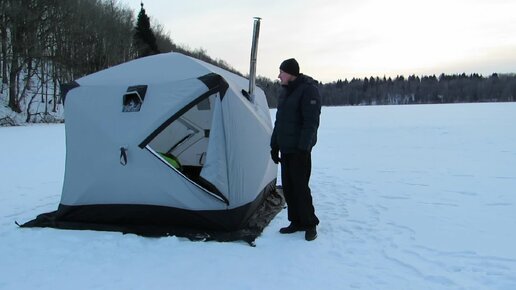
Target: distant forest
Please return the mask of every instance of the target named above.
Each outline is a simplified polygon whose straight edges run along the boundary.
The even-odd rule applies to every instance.
[[[204,49],[196,49],[192,50],[175,44],[169,35],[159,23],[150,21],[143,6],[136,19],[132,11],[114,0],[0,0],[0,95],[7,98],[7,106],[15,113],[26,113],[28,122],[40,121],[53,112],[61,105],[60,86],[88,74],[131,60],[153,54],[173,51],[182,53],[208,62],[231,71],[237,72],[222,60],[211,59]],[[44,103],[43,113],[40,107]]]
[[[370,105],[424,104],[479,102],[511,102],[516,101],[516,74],[493,74],[487,77],[476,74],[467,75],[463,73],[451,75],[441,74],[438,78],[434,75],[421,77],[413,75],[408,77],[398,76],[394,79],[388,78],[371,77],[362,79],[342,80],[325,84],[319,83],[323,106]],[[279,84],[260,77],[256,82],[266,91],[271,107],[275,107],[278,93],[282,90]]]
[[[170,36],[158,22],[149,20],[143,5],[136,18],[131,10],[113,0],[0,0],[0,95],[7,99],[6,104],[14,113],[26,113],[28,122],[40,120],[55,111],[60,104],[60,85],[89,74],[129,60],[153,54],[175,51],[203,60],[238,74],[243,75],[223,60],[210,58],[203,48],[192,50],[175,44]],[[514,101],[516,97],[516,75],[496,74],[486,77],[475,74],[443,75],[438,76],[416,76],[389,78],[372,77],[363,79],[339,80],[319,85],[324,106],[359,105],[444,103],[463,102],[489,102]],[[266,93],[270,106],[274,108],[281,89],[279,82],[258,76],[257,83]],[[42,112],[39,104],[46,104]],[[33,109],[36,102],[38,109]]]

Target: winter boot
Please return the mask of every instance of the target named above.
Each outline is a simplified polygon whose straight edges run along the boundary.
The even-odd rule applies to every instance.
[[[292,223],[287,227],[285,227],[281,228],[279,232],[282,234],[289,234],[294,233],[301,230],[296,224]]]
[[[305,232],[305,240],[310,241],[315,240],[317,237],[317,233],[315,225],[314,227],[309,227]]]

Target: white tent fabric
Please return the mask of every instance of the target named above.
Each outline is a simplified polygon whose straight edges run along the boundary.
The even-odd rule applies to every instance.
[[[268,185],[276,181],[277,167],[269,158],[269,138],[273,130],[265,95],[258,87],[255,91],[254,102],[249,101],[241,92],[248,87],[248,81],[244,78],[198,60],[176,53],[170,53],[143,58],[113,67],[77,80],[79,86],[68,93],[65,104],[67,154],[65,176],[61,204],[69,207],[105,204],[153,205],[190,210],[225,210],[238,208],[254,202]],[[192,147],[206,147],[199,158],[200,178],[208,182],[213,188],[195,180],[169,165],[160,154],[166,142],[166,134],[174,134],[169,124],[181,125],[178,120],[184,118],[181,122],[196,124],[195,114],[183,115],[189,110],[196,110],[200,101],[205,101],[211,111],[211,120],[199,122],[198,139],[192,141]],[[136,112],[124,112],[122,108],[124,95],[130,86],[146,86],[146,92],[140,110]],[[212,88],[203,81],[202,77],[211,74],[219,75],[228,87],[208,93]],[[122,164],[122,157],[127,159],[127,164]],[[186,154],[177,158],[187,160]]]
[[[220,100],[217,98],[213,112],[213,116],[212,131],[210,137],[214,140],[224,140],[224,142],[211,142],[207,150],[206,166],[205,164],[200,174],[204,178],[211,181],[214,186],[222,192],[229,192],[229,185],[228,166],[227,162],[228,158],[226,152],[227,147],[225,142],[226,138],[224,130],[222,107]]]

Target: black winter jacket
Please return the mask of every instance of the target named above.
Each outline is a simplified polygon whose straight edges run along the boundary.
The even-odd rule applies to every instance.
[[[319,120],[321,109],[321,100],[316,81],[308,76],[301,74],[293,81],[284,87],[283,91],[278,100],[278,105],[275,124],[271,139],[271,149],[278,149],[283,153],[310,152],[312,148],[317,142],[317,130],[319,126]]]

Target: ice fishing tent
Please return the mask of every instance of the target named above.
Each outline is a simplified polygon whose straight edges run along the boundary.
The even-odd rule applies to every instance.
[[[199,60],[177,53],[168,53],[134,60],[76,80],[76,87],[67,92],[65,102],[66,156],[64,184],[60,203],[50,220],[46,217],[46,225],[65,228],[103,228],[127,231],[133,226],[180,226],[227,230],[240,229],[268,194],[274,191],[278,167],[269,159],[269,143],[272,127],[268,106],[263,91],[257,88],[251,97],[245,90],[249,83],[247,79]]]

